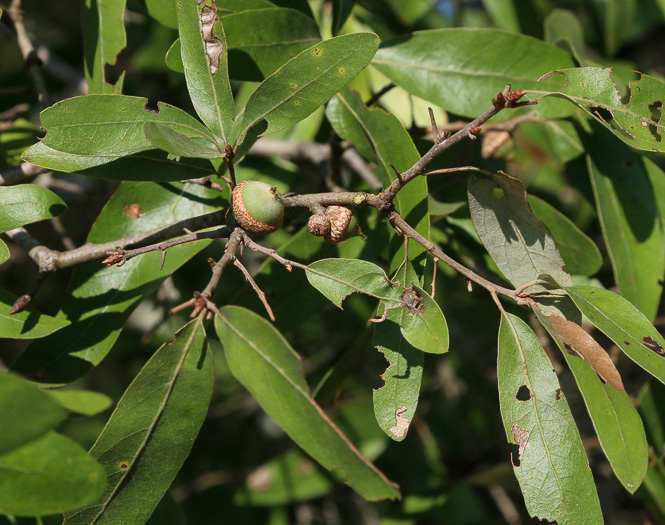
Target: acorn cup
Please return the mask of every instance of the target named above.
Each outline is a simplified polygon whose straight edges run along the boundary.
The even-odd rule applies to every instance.
[[[239,226],[248,232],[264,235],[274,232],[281,226],[284,216],[284,204],[281,196],[275,187],[263,182],[252,180],[246,180],[235,187],[232,196],[232,208],[235,219]]]
[[[333,206],[328,207],[325,213],[330,222],[330,231],[324,235],[324,240],[330,244],[335,244],[343,240],[349,228],[349,226],[353,217],[353,213],[351,209],[343,206]]]

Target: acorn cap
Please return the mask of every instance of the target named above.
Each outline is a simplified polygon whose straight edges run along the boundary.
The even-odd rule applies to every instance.
[[[233,191],[232,202],[233,213],[238,224],[247,231],[259,234],[267,234],[276,231],[282,223],[284,215],[284,206],[282,198],[277,189],[264,182],[247,180],[239,184]]]
[[[319,236],[323,236],[329,234],[331,226],[330,220],[326,214],[322,213],[318,213],[312,215],[309,219],[308,224],[308,228],[310,232],[314,235]]]
[[[326,210],[326,215],[330,221],[331,228],[329,233],[324,235],[324,240],[330,244],[335,244],[341,241],[344,237],[349,227],[353,214],[352,210],[346,207],[340,206],[329,206]]]

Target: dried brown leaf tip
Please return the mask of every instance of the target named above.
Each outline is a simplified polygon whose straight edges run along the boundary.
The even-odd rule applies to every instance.
[[[214,25],[217,20],[217,9],[213,1],[211,5],[204,6],[200,15],[202,40],[204,41],[205,48],[205,52],[209,59],[210,63],[210,72],[213,76],[218,70],[220,65],[222,52],[224,51],[224,46],[222,41],[214,35]]]
[[[411,421],[403,415],[408,411],[407,406],[403,406],[399,408],[395,411],[396,424],[388,429],[394,436],[398,438],[402,438],[406,437]]]
[[[560,341],[567,345],[590,364],[596,373],[608,384],[621,392],[625,390],[620,374],[607,352],[580,326],[555,314],[546,317],[552,329],[552,334]]]

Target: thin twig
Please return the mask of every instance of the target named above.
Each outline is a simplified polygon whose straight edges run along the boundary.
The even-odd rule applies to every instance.
[[[50,105],[49,97],[41,67],[41,62],[37,55],[26,29],[23,20],[23,13],[21,0],[12,0],[8,10],[8,16],[12,21],[16,32],[17,42],[21,50],[29,74],[31,78],[41,107],[45,107]]]
[[[277,321],[270,306],[268,302],[265,294],[260,288],[244,265],[236,258],[234,261],[234,265],[239,268],[258,296],[265,308],[270,318],[273,322]]]
[[[514,300],[519,304],[525,304],[524,300],[516,295],[514,290],[493,283],[482,277],[453,259],[446,254],[439,248],[409,225],[397,211],[391,210],[385,214],[394,228],[398,228],[401,233],[417,242],[427,250],[430,254],[439,259],[454,269],[459,273],[491,292],[498,293]]]
[[[184,230],[196,231],[224,224],[226,209],[203,215],[182,220],[166,226],[113,241],[100,244],[86,244],[74,250],[62,252],[50,249],[42,245],[35,239],[22,227],[4,233],[8,237],[22,247],[39,267],[40,271],[52,272],[58,269],[67,268],[87,262],[104,258],[119,247],[123,249],[144,246],[165,241],[177,236]]]
[[[195,241],[209,239],[226,238],[230,236],[232,229],[226,226],[224,226],[215,230],[202,232],[190,232],[189,230],[185,236],[161,243],[156,243],[138,248],[129,250],[121,248],[108,252],[109,257],[102,262],[109,265],[114,265],[121,266],[134,257],[147,253],[160,250],[165,254],[168,249],[175,246]]]
[[[283,258],[273,249],[267,248],[253,241],[247,234],[243,232],[243,245],[254,251],[261,253],[274,259],[284,266],[288,271],[292,271],[293,266],[302,269],[307,269],[307,266],[297,262]]]
[[[435,143],[427,153],[408,170],[402,173],[402,177],[394,180],[389,187],[380,193],[378,197],[387,202],[392,202],[402,187],[415,178],[423,173],[427,165],[439,155],[465,138],[475,133],[477,129],[488,120],[504,109],[512,107],[520,107],[527,103],[521,103],[516,101],[523,95],[523,91],[510,91],[510,85],[507,85],[503,92],[499,93],[496,98],[492,100],[492,106],[481,115],[465,126],[461,130],[439,143]]]
[[[230,235],[226,246],[224,255],[212,266],[212,276],[208,284],[201,293],[205,298],[210,298],[214,295],[214,291],[217,287],[222,274],[227,265],[234,261],[236,257],[236,253],[243,240],[243,230],[237,227]]]
[[[382,88],[379,92],[376,93],[367,101],[366,106],[369,107],[375,104],[379,101],[381,97],[396,87],[392,82],[386,86]]]
[[[25,162],[14,168],[10,168],[0,174],[0,186],[26,182],[26,180],[51,170]]]

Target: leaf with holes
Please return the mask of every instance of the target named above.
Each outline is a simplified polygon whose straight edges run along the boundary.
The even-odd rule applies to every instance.
[[[329,470],[343,469],[347,484],[367,500],[393,499],[400,496],[397,487],[367,460],[331,420],[312,398],[303,374],[299,357],[278,331],[266,320],[247,309],[226,305],[215,319],[215,327],[222,343],[230,370],[235,377],[255,398],[268,415],[307,453]]]
[[[575,104],[599,121],[616,136],[630,146],[640,150],[665,152],[665,125],[663,121],[663,105],[665,101],[665,84],[653,77],[641,73],[641,79],[629,81],[630,98],[624,104],[612,79],[611,68],[589,67],[555,70],[542,77],[560,79],[561,86],[557,91],[534,90],[530,93],[563,98]]]
[[[503,312],[499,331],[497,371],[501,413],[508,442],[515,445],[512,454],[513,466],[530,515],[540,520],[553,521],[560,525],[577,524],[602,525],[603,519],[592,475],[580,436],[565,397],[561,391],[557,377],[535,333],[517,316]]]
[[[537,77],[554,69],[573,67],[574,63],[571,56],[563,50],[540,40],[524,35],[493,29],[456,28],[413,32],[384,43],[371,64],[396,84],[413,94],[440,106],[461,116],[475,118],[490,107],[492,99],[510,83],[516,89],[538,89]],[[571,113],[571,109],[560,103],[554,104],[547,103],[534,107],[542,116],[547,118],[564,117]],[[508,111],[501,113],[498,118],[509,118],[515,114]],[[547,85],[555,87],[557,83],[553,82]]]
[[[439,306],[434,299],[421,288],[413,284],[400,295],[400,302],[401,318],[399,323],[402,334],[407,342],[423,352],[440,354],[447,351],[449,342],[448,329],[445,318]]]
[[[290,126],[304,119],[326,102],[359,74],[371,61],[378,47],[379,39],[374,33],[355,33],[326,40],[303,51],[262,82],[247,102],[239,135],[241,141],[249,129],[265,119],[268,125],[263,134],[270,134]]]
[[[665,340],[647,318],[627,300],[614,292],[589,286],[573,286],[564,288],[576,305],[591,322],[617,344],[622,351],[636,363],[665,384]]]
[[[646,437],[642,421],[628,394],[600,381],[596,370],[591,366],[590,362],[569,353],[558,335],[559,331],[548,322],[553,316],[545,317],[536,310],[535,312],[542,324],[546,327],[557,343],[574,377],[584,401],[602,448],[618,479],[630,493],[634,493],[641,484],[647,471],[648,451]]]
[[[126,0],[86,0],[82,3],[81,24],[85,56],[84,64],[88,90],[92,94],[118,94],[122,92],[124,80],[124,70],[114,84],[107,82],[106,75],[107,66],[116,64],[118,56],[127,44],[124,20]]]
[[[201,2],[182,1],[176,3],[182,62],[190,98],[198,115],[211,131],[226,144],[230,143],[230,132],[233,124],[234,108],[234,101],[228,74],[228,51],[223,27],[218,18],[215,2],[211,0],[205,0]]]
[[[563,269],[564,264],[551,233],[543,223],[535,217],[528,204],[525,186],[521,181],[501,172],[490,179],[477,177],[470,178],[468,189],[469,206],[474,226],[483,244],[498,267],[515,287],[537,280],[542,273],[552,275],[557,281],[568,284],[573,284],[571,278]],[[538,291],[541,287],[535,286],[528,291]]]
[[[196,119],[181,109],[165,103],[159,103],[156,112],[147,107],[147,98],[113,95],[88,95],[67,99],[41,112],[42,126],[48,131],[41,143],[55,150],[82,156],[114,160],[119,156],[129,155],[154,149],[153,144],[145,137],[143,126],[145,122],[155,122],[164,124],[190,137],[198,137],[202,140],[215,141],[214,135]],[[29,156],[32,148],[28,148],[24,155]]]
[[[617,284],[622,294],[637,307],[650,319],[655,319],[663,289],[662,281],[665,276],[665,227],[663,220],[665,213],[665,173],[654,163],[620,142],[598,124],[594,123],[580,133],[587,150],[587,166],[594,194],[599,220]]]
[[[383,386],[373,391],[373,400],[375,417],[381,429],[395,441],[402,441],[406,436],[418,404],[424,361],[424,353],[410,344],[402,334],[402,325],[407,314],[404,308],[388,311],[386,319],[375,328],[373,344],[385,357],[389,364],[388,368],[381,376],[384,382]]]
[[[12,365],[14,370],[38,381],[53,383],[69,382],[83,375],[92,367],[100,363],[111,349],[129,316],[146,294],[154,290],[170,275],[211,242],[204,240],[170,248],[161,270],[162,253],[151,252],[130,260],[121,267],[106,267],[97,260],[78,266],[73,273],[68,293],[57,319],[72,322],[69,326],[50,336],[31,343]],[[146,232],[208,213],[213,226],[223,219],[223,214],[216,213],[220,205],[219,192],[195,184],[167,183],[162,184],[126,182],[118,188],[101,213],[89,234],[88,242],[96,244],[110,242],[109,250],[114,250],[116,239]],[[126,213],[128,209],[136,209],[136,204],[140,210],[140,216]],[[188,226],[186,222],[176,229],[178,233]]]
[[[95,523],[143,523],[148,519],[170,485],[187,457],[206,415],[212,394],[214,379],[212,357],[207,345],[201,319],[195,319],[178,331],[174,342],[164,345],[154,354],[124,393],[110,419],[90,451],[91,456],[98,459],[104,468],[108,483],[105,491],[100,498],[84,508],[67,514],[65,518],[68,525],[91,525]]]

